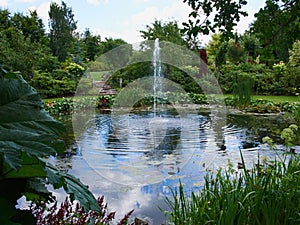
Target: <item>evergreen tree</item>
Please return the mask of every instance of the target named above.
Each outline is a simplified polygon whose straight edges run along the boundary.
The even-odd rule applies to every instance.
[[[77,28],[77,23],[74,19],[74,15],[71,8],[67,7],[66,3],[62,1],[61,6],[54,2],[50,6],[49,16],[50,38],[50,46],[53,55],[58,57],[59,61],[61,62],[65,61],[72,47],[74,40],[73,36],[74,32]]]

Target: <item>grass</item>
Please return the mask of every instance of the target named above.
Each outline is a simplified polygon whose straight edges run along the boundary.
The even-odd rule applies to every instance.
[[[251,97],[255,100],[261,99],[271,101],[275,103],[275,104],[280,103],[287,102],[291,103],[295,102],[299,102],[299,97],[297,96],[279,96],[263,95],[252,95]],[[225,97],[233,97],[233,95],[231,94],[224,94]]]
[[[261,96],[256,95],[252,96],[254,100],[261,99],[267,100],[271,101],[275,103],[290,102],[290,103],[295,102],[299,102],[299,97],[297,96]]]
[[[99,72],[90,72],[91,77],[95,80],[93,81],[102,81],[103,75],[104,75],[108,72],[106,71],[103,71]]]
[[[290,159],[278,160],[271,162],[266,161],[262,162],[258,161],[252,169],[246,169],[243,160],[243,169],[239,172],[234,170],[230,163],[226,170],[219,170],[216,174],[208,173],[205,178],[205,184],[202,190],[197,193],[192,192],[190,195],[185,194],[183,184],[181,184],[178,190],[172,191],[173,195],[172,199],[167,198],[167,202],[173,211],[168,213],[169,219],[173,224],[178,225],[213,224],[224,225],[296,225],[300,224],[300,160],[299,156],[293,155]]]

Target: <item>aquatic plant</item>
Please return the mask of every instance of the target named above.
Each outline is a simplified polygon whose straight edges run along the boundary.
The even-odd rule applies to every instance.
[[[204,182],[204,186],[199,191],[188,194],[184,191],[184,184],[180,183],[179,189],[172,190],[172,197],[165,199],[172,210],[166,214],[171,222],[177,225],[210,224],[229,225],[240,225],[238,224],[257,225],[261,224],[270,225],[295,225],[300,223],[300,194],[299,190],[300,184],[300,156],[293,153],[286,152],[283,154],[278,152],[278,157],[271,161],[266,159],[261,160],[258,156],[258,160],[251,168],[247,168],[241,151],[241,161],[236,170],[230,162],[227,168],[218,170],[217,172],[207,172]],[[292,125],[282,131],[282,137],[285,141],[286,146],[290,146],[298,126]],[[271,138],[267,137],[262,141],[271,144],[273,151],[276,147]]]

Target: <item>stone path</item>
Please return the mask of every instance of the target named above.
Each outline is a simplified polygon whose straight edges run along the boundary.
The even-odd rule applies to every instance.
[[[93,81],[93,87],[97,88],[99,91],[99,95],[113,95],[117,93],[118,92],[109,85],[107,83],[109,77],[106,75],[104,75],[101,81]]]

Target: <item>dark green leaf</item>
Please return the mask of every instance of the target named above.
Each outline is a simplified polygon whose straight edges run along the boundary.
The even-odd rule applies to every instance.
[[[64,132],[64,128],[62,124],[56,121],[47,113],[43,109],[43,104],[37,92],[20,77],[18,75],[11,73],[7,73],[0,81],[0,88],[1,92],[0,105],[0,153],[3,157],[5,162],[13,169],[17,170],[21,168],[22,164],[22,160],[20,160],[21,153],[24,153],[29,156],[40,157],[54,155],[59,151],[64,150],[62,141],[57,138]]]
[[[75,199],[79,201],[85,210],[87,210],[91,209],[97,211],[98,213],[100,209],[94,196],[89,190],[87,186],[83,185],[80,181],[80,180],[69,174],[64,173],[59,171],[57,168],[52,165],[48,163],[46,166],[46,171],[48,179],[49,184],[53,185],[55,189],[62,187],[63,187],[66,192],[70,195],[72,201],[73,200]]]

